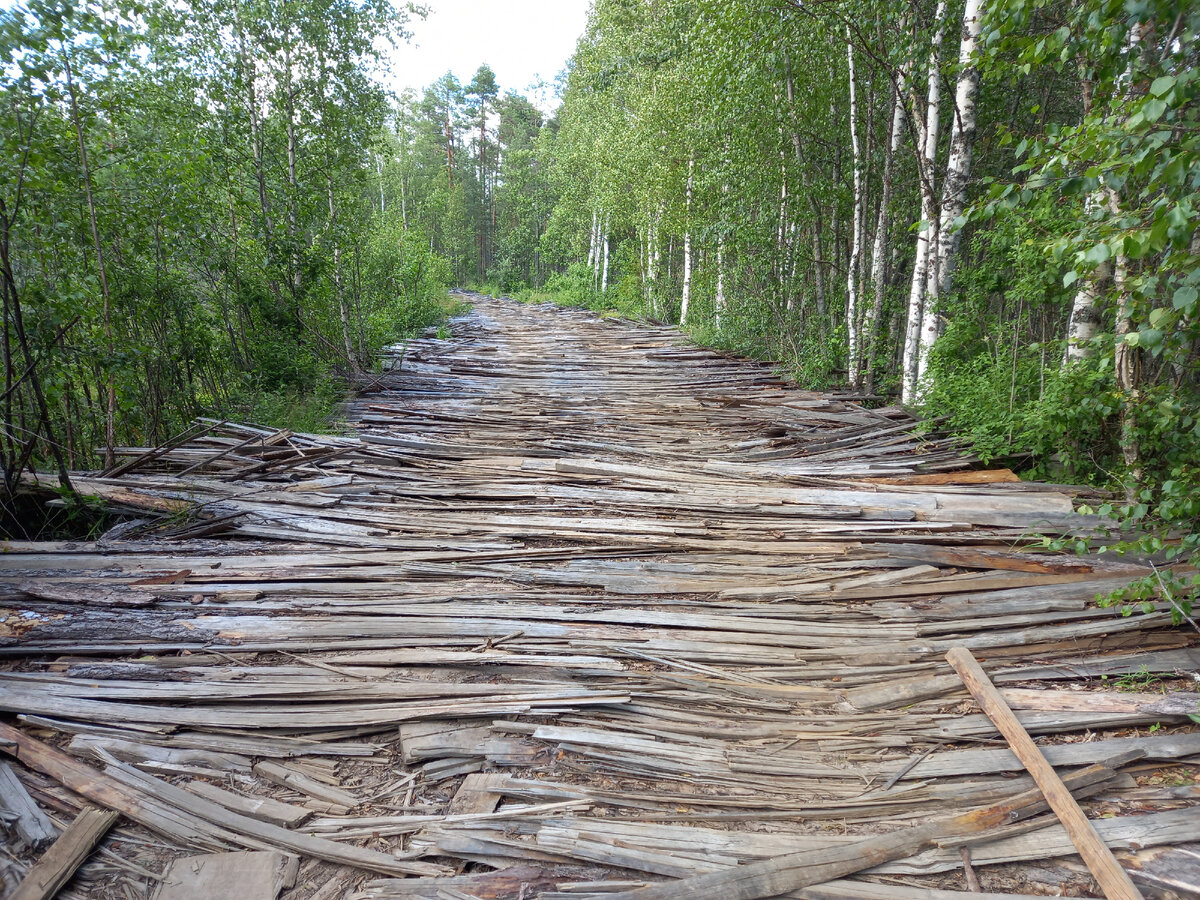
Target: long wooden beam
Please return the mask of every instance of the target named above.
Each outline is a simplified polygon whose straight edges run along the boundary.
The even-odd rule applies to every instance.
[[[1071,840],[1109,900],[1143,900],[1142,895],[1085,815],[1062,780],[1024,728],[970,651],[962,647],[955,647],[948,652],[947,659],[954,668],[975,700],[1007,740],[1012,750],[1028,771],[1045,796],[1048,804],[1063,824]]]

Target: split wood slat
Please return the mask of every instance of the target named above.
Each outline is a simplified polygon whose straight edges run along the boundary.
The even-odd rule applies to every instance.
[[[203,798],[219,804],[233,811],[286,828],[297,828],[313,816],[314,811],[285,803],[269,797],[248,796],[224,790],[206,781],[195,780],[184,785],[185,789]]]
[[[206,418],[164,446],[118,448],[119,471],[77,475],[77,488],[136,518],[96,541],[8,542],[0,547],[0,701],[15,733],[47,743],[0,741],[60,784],[26,781],[40,803],[65,789],[121,810],[183,855],[268,850],[397,877],[363,890],[362,900],[399,896],[516,896],[522,888],[501,875],[434,882],[469,863],[519,868],[549,897],[634,890],[645,876],[687,880],[722,867],[737,870],[803,851],[808,876],[857,863],[860,843],[890,858],[877,873],[908,879],[960,868],[964,841],[976,867],[1074,855],[1065,831],[1051,818],[956,836],[948,821],[1035,787],[988,717],[974,712],[944,653],[959,645],[987,654],[1024,730],[1046,738],[1052,765],[1099,765],[1133,746],[1172,776],[1200,752],[1186,718],[1194,695],[1097,691],[1085,678],[1189,674],[1200,666],[1194,635],[1171,627],[1169,608],[1127,618],[1093,600],[1153,571],[1137,559],[1081,558],[1034,548],[1030,533],[1083,537],[1110,524],[1072,511],[1101,497],[1091,489],[1017,481],[1008,470],[983,471],[950,440],[897,407],[865,408],[853,394],[802,391],[764,363],[690,345],[675,329],[471,295],[472,311],[449,322],[451,340],[430,332],[382,353],[383,371],[364,375],[345,412],[354,434],[321,436]],[[1100,766],[1076,795],[1135,802],[1142,816],[1117,816],[1096,826],[1111,847],[1181,843],[1195,835],[1200,795],[1192,786],[1142,785]],[[1151,724],[1171,716],[1173,728],[1141,739],[1103,731]],[[319,896],[336,900],[362,876],[348,871],[327,880]],[[948,841],[910,856],[926,826],[950,829]],[[97,865],[109,895],[122,890],[116,871]]]
[[[19,839],[33,849],[39,850],[49,845],[56,840],[58,833],[49,819],[32,798],[8,763],[0,761],[0,809],[8,810],[16,817],[14,826]]]
[[[1022,726],[999,692],[992,683],[969,649],[957,647],[949,651],[947,658],[981,708],[995,724],[1044,794],[1048,803],[1063,824],[1079,852],[1108,900],[1144,900],[1142,895],[1080,808],[1063,781]]]
[[[609,900],[681,900],[701,896],[720,897],[724,900],[760,900],[857,873],[894,859],[909,857],[940,842],[985,832],[1036,814],[1046,808],[1041,790],[1033,790],[1019,794],[1004,802],[952,817],[910,826],[891,833],[865,838],[833,848],[798,852],[697,876],[612,894]],[[1071,774],[1067,779],[1074,788],[1085,787],[1111,776],[1111,770],[1103,766],[1093,766]]]
[[[358,805],[358,800],[352,795],[334,786],[322,783],[287,765],[267,760],[254,764],[253,771],[265,780],[291,789],[314,798],[334,805],[344,811],[348,811]]]
[[[85,806],[67,828],[32,867],[9,900],[48,900],[56,895],[59,889],[66,884],[119,817],[117,812]]]
[[[218,841],[223,835],[249,842],[256,848],[263,842],[318,858],[388,874],[438,874],[442,867],[416,862],[404,862],[378,852],[339,844],[239,815],[169,784],[129,769],[126,773],[138,787],[132,787],[109,773],[102,773],[4,723],[0,723],[0,749],[13,754],[26,765],[54,779],[69,789],[93,802],[123,814],[153,830],[162,832],[170,820],[163,814],[168,811],[184,824],[194,821],[199,825],[216,826]],[[179,836],[179,830],[171,829],[168,836]],[[110,770],[121,770],[119,764],[110,764]],[[146,793],[145,788],[152,786],[157,794]]]

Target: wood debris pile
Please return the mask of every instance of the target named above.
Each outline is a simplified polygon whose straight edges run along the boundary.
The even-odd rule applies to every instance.
[[[0,748],[20,761],[1,771],[0,823],[13,849],[0,871],[10,887],[82,808],[119,812],[117,826],[93,810],[70,840],[90,860],[59,896],[201,898],[232,882],[259,898],[640,898],[697,896],[694,878],[724,879],[707,897],[951,898],[975,876],[996,893],[1096,894],[1067,829],[1043,806],[1024,765],[945,660],[951,648],[969,649],[1144,890],[1199,883],[1196,853],[1176,847],[1200,836],[1200,738],[1188,718],[1200,712],[1200,643],[1162,610],[1126,617],[1093,601],[1145,572],[1139,564],[1036,552],[1029,534],[1083,534],[1100,524],[1072,512],[1075,489],[1020,482],[1005,471],[981,471],[944,439],[917,434],[907,414],[793,389],[763,365],[691,347],[673,330],[478,298],[474,312],[454,322],[453,339],[409,342],[348,409],[355,437],[320,437],[205,421],[164,448],[126,448],[112,472],[76,480],[79,489],[140,517],[120,535],[89,543],[10,543],[0,561]],[[756,866],[809,873],[786,883],[748,877]],[[1013,813],[999,826],[971,811],[996,807]],[[934,827],[971,812],[972,832]],[[10,795],[31,796],[42,823]]]

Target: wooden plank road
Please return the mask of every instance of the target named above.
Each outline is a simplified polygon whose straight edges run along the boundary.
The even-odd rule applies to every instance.
[[[124,897],[123,881],[160,877],[171,860],[211,852],[270,849],[303,857],[299,879],[281,897],[597,897],[650,890],[681,896],[703,875],[771,860],[843,859],[825,877],[893,881],[795,880],[795,896],[950,897],[961,886],[963,844],[993,894],[1062,892],[1040,861],[1074,852],[1052,816],[995,828],[972,810],[1005,808],[1034,785],[944,659],[951,647],[969,648],[1092,817],[1099,837],[1115,848],[1177,844],[1200,834],[1199,739],[1189,718],[1200,656],[1195,634],[1172,627],[1166,610],[1128,617],[1093,600],[1145,572],[1136,561],[1083,558],[1037,550],[1032,534],[1085,534],[1103,523],[1073,513],[1077,490],[1019,481],[1007,470],[982,470],[944,438],[921,432],[903,409],[867,409],[846,397],[801,391],[760,363],[691,346],[675,330],[479,297],[445,340],[429,335],[391,350],[345,411],[353,433],[324,437],[207,420],[162,448],[124,448],[112,473],[79,474],[79,488],[140,519],[95,542],[9,543],[0,557],[0,709],[12,730],[0,745],[35,798],[65,821],[86,804],[111,805],[125,816],[110,837],[125,855],[94,858],[77,877],[89,897]],[[931,845],[920,827],[966,814],[983,832]],[[891,846],[864,875],[854,847]],[[750,894],[775,881],[733,877]],[[1071,890],[1088,893],[1087,876],[1070,876]]]

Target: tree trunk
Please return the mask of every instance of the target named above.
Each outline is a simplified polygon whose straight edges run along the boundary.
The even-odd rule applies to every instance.
[[[882,312],[886,291],[886,261],[889,251],[889,209],[893,187],[894,158],[903,133],[903,102],[900,90],[895,90],[893,97],[891,129],[885,154],[879,207],[872,254],[871,281],[873,292],[873,301],[864,322],[863,329],[867,352],[865,371],[865,387],[869,392],[874,386],[874,368],[878,347],[877,328]]]
[[[602,233],[603,255],[603,266],[601,282],[601,292],[606,294],[608,285],[610,255],[609,234],[608,230],[609,226],[609,214],[605,213],[604,222]]]
[[[587,263],[589,269],[594,269],[594,262],[597,244],[596,240],[597,228],[597,212],[594,207],[593,211],[591,227],[589,233],[589,249]]]
[[[338,305],[347,362],[351,369],[357,371],[359,367],[353,340],[353,331],[348,307],[345,301],[342,278],[340,246],[337,239],[336,226],[337,214],[332,176],[332,163],[327,170],[327,192],[329,219],[329,235],[331,242],[333,262],[332,274],[335,298]]]
[[[1067,341],[1062,360],[1063,368],[1080,359],[1089,358],[1095,354],[1091,343],[1099,330],[1101,319],[1096,303],[1111,274],[1111,269],[1106,260],[1081,279],[1074,300],[1067,327]],[[1107,199],[1104,190],[1091,192],[1085,201],[1085,215],[1105,204]],[[1084,115],[1088,115],[1091,111],[1093,96],[1092,86],[1085,75],[1081,80]]]
[[[717,280],[715,298],[715,324],[718,331],[722,326],[722,320],[726,305],[725,286],[725,238],[723,234],[719,239],[717,251]]]
[[[1136,501],[1143,475],[1136,411],[1140,405],[1141,355],[1139,348],[1126,342],[1125,337],[1137,330],[1134,321],[1134,299],[1128,285],[1129,259],[1123,250],[1115,255],[1113,269],[1113,285],[1117,298],[1114,355],[1116,385],[1121,398],[1120,422],[1122,455],[1126,468],[1126,500],[1131,503]],[[1134,82],[1135,58],[1142,50],[1142,46],[1151,29],[1149,25],[1138,23],[1132,27],[1129,37],[1129,79],[1125,90],[1126,100],[1131,99],[1138,90]],[[1116,190],[1105,186],[1110,215],[1115,219],[1122,215],[1120,196]]]
[[[858,288],[857,273],[861,251],[861,239],[863,216],[863,182],[862,163],[857,124],[858,112],[856,78],[853,47],[848,24],[846,28],[849,83],[849,113],[853,176],[853,216],[850,254],[847,267],[847,306],[846,313],[848,356],[848,378],[851,386],[856,387],[860,384],[858,317]]]
[[[680,325],[686,325],[690,303],[692,272],[691,213],[694,178],[694,155],[689,155],[688,176],[686,186],[685,215],[684,252]]]
[[[0,200],[0,288],[4,292],[6,312],[11,314],[14,328],[26,367],[26,373],[42,423],[44,438],[58,467],[60,486],[74,496],[75,492],[61,447],[55,436],[55,432],[38,370],[38,360],[31,348],[25,330],[23,312],[10,255],[12,222],[8,211]],[[11,494],[36,443],[36,438],[31,440],[25,450],[4,473],[6,487]],[[4,422],[6,432],[10,431],[12,424],[11,419]],[[107,450],[111,453],[111,446]]]
[[[1076,293],[1068,322],[1067,335],[1067,345],[1063,360],[1064,367],[1078,360],[1092,357],[1094,353],[1093,341],[1100,327],[1101,319],[1097,306],[1097,301],[1104,286],[1111,274],[1111,267],[1105,262],[1081,279],[1079,288]]]
[[[917,386],[923,310],[929,302],[926,293],[931,274],[936,270],[935,252],[938,217],[935,189],[935,171],[940,109],[940,67],[946,5],[945,0],[939,0],[935,16],[935,27],[928,65],[928,93],[923,126],[915,112],[913,118],[920,147],[916,147],[921,196],[922,218],[918,235],[908,307],[902,367],[902,401],[906,404],[918,403]]]
[[[973,63],[981,27],[981,0],[968,0],[965,5],[959,56],[959,67],[948,163],[944,180],[935,260],[930,270],[923,312],[917,378],[918,393],[925,379],[931,351],[941,332],[938,304],[939,299],[950,294],[962,229],[955,224],[964,212],[976,127],[975,103],[979,80],[978,71]]]
[[[974,63],[982,20],[981,0],[966,0],[959,56],[959,71],[947,169],[944,179],[939,238],[936,294],[940,297],[948,296],[952,286],[962,229],[955,226],[965,208],[976,129],[976,101],[980,75]]]
[[[297,164],[297,142],[295,112],[295,93],[292,87],[292,69],[289,32],[285,37],[284,52],[284,110],[286,118],[287,176],[289,188],[287,200],[287,228],[289,248],[289,281],[295,307],[294,312],[298,322],[300,315],[299,301],[301,290],[301,272],[299,248],[299,230],[297,210],[298,199]]]
[[[650,246],[649,281],[650,302],[652,314],[659,317],[657,280],[660,261],[660,247],[658,222],[661,216],[661,212],[652,219]]]
[[[825,334],[827,327],[827,306],[826,289],[823,266],[824,262],[823,233],[823,222],[820,209],[814,199],[815,219],[812,235],[814,262],[814,288],[816,312],[818,319],[818,329],[821,335]]]

